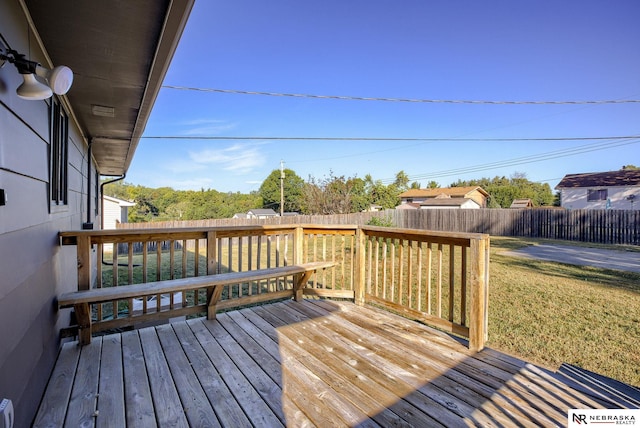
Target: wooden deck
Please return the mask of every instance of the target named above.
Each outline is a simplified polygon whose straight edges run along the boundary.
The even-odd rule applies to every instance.
[[[566,426],[568,409],[613,407],[568,386],[551,373],[525,362],[489,349],[473,354],[459,341],[425,326],[368,306],[362,307],[343,301],[307,300],[300,302],[289,301],[219,314],[217,320],[197,319],[94,338],[91,344],[81,348],[74,342],[65,344],[61,351],[34,426],[103,426],[116,427],[297,426],[384,426],[446,427],[469,426]]]

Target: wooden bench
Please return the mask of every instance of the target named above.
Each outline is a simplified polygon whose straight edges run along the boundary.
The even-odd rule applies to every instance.
[[[327,262],[315,262],[250,271],[226,273],[128,285],[76,291],[65,293],[59,296],[58,301],[59,308],[66,308],[73,307],[78,325],[78,335],[80,344],[84,345],[90,343],[92,335],[92,322],[91,305],[129,299],[202,289],[207,288],[207,319],[215,319],[216,309],[225,285],[238,284],[280,277],[293,276],[294,280],[293,289],[288,291],[293,294],[294,300],[301,300],[303,293],[303,288],[313,273],[319,270],[336,266],[337,262]]]

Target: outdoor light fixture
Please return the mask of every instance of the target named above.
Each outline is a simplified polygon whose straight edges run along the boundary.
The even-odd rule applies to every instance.
[[[50,70],[41,66],[40,64],[34,61],[27,60],[24,55],[8,47],[4,39],[0,34],[0,68],[7,62],[14,64],[22,76],[24,81],[16,90],[18,97],[28,100],[41,100],[49,98],[52,94],[63,95],[67,93],[71,86],[73,81],[73,73],[69,67],[63,66],[58,66]]]

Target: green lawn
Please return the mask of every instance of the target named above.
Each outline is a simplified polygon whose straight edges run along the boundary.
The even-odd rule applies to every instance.
[[[540,240],[505,238],[495,237],[491,240],[489,334],[488,346],[520,357],[555,370],[564,361],[636,386],[640,386],[640,354],[637,350],[640,337],[640,274],[587,267],[574,266],[507,256],[500,252],[528,245],[536,245],[545,242]],[[636,248],[626,248],[611,246],[612,249],[639,250]],[[574,243],[562,242],[568,246]]]

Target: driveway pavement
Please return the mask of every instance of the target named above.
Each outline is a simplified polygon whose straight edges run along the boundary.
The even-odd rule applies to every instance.
[[[640,272],[640,252],[622,251],[559,245],[548,245],[547,244],[530,246],[516,250],[500,253],[505,255],[529,258],[552,261],[569,264],[580,265],[635,272]]]

